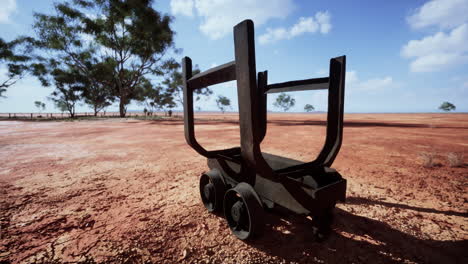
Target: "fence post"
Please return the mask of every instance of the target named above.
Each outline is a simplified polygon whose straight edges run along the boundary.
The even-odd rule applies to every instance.
[[[9,118],[8,116],[9,120],[11,117],[11,113],[9,113]]]
[[[31,113],[31,119],[33,119],[33,113]]]

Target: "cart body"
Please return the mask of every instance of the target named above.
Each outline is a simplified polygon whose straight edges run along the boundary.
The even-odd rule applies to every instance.
[[[330,59],[330,75],[326,77],[272,84],[268,84],[266,71],[257,73],[255,60],[254,29],[252,20],[245,20],[234,27],[235,60],[192,76],[192,63],[190,58],[186,57],[182,60],[184,88],[184,115],[185,137],[188,144],[196,151],[207,158],[210,171],[203,175],[200,184],[201,195],[206,207],[206,201],[212,199],[216,200],[225,195],[223,189],[235,188],[242,182],[240,188],[248,188],[237,192],[253,196],[263,208],[282,208],[298,214],[317,216],[334,207],[337,201],[345,201],[346,181],[336,170],[330,168],[338,153],[342,144],[345,74],[346,56]],[[265,136],[267,127],[267,94],[271,93],[309,90],[328,89],[327,133],[324,146],[316,159],[310,162],[302,162],[262,152],[260,145]],[[208,151],[199,144],[196,139],[194,125],[193,90],[232,80],[236,80],[239,109],[240,146],[236,148]],[[225,214],[231,214],[238,220],[237,213],[242,212],[242,205],[227,203],[234,207],[231,211],[225,209]],[[209,206],[220,207],[219,202]]]

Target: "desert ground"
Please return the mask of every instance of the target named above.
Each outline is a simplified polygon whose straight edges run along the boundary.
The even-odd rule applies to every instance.
[[[185,143],[182,119],[144,120],[115,118],[79,121],[0,121],[0,263],[468,263],[468,114],[346,114],[342,149],[333,165],[348,181],[346,203],[337,205],[333,231],[328,240],[318,243],[313,240],[309,221],[303,217],[268,213],[263,236],[254,241],[244,242],[232,236],[224,218],[207,212],[200,201],[198,187],[199,175],[207,170],[206,161]],[[270,114],[267,135],[262,145],[263,151],[304,161],[313,160],[324,144],[326,118],[324,114]],[[198,114],[196,132],[200,143],[211,150],[239,145],[239,129],[235,113],[223,114]],[[446,155],[453,153],[465,154],[462,166],[451,167]],[[434,158],[431,168],[422,166],[428,156]]]

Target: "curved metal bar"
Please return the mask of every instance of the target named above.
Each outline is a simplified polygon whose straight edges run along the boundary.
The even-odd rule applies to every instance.
[[[208,158],[214,158],[220,151],[209,151],[202,147],[197,141],[195,137],[194,121],[193,100],[193,89],[188,87],[188,81],[192,76],[192,60],[188,57],[184,57],[182,61],[183,78],[183,85],[184,107],[184,129],[186,142],[196,151],[200,154]]]
[[[259,114],[261,107],[267,107],[261,103],[262,101],[257,88],[255,55],[254,34],[254,26],[252,20],[245,20],[234,27],[234,39],[237,83],[239,110],[240,127],[241,137],[241,155],[247,166],[242,167],[248,175],[249,182],[255,182],[256,172],[265,177],[275,181],[279,181],[279,179],[265,160],[262,155],[260,148],[260,139],[265,131],[262,126],[266,121]]]
[[[344,97],[345,89],[346,57],[342,56],[340,57],[332,58],[330,61],[330,79],[328,99],[327,129],[327,133],[325,143],[320,153],[314,161],[290,167],[276,171],[278,173],[284,176],[287,176],[297,174],[302,170],[323,167],[330,167],[334,161],[341,147],[343,134]]]

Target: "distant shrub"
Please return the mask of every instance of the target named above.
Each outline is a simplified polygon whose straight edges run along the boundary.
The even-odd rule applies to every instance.
[[[422,162],[422,166],[426,168],[430,168],[434,167],[435,163],[434,161],[435,155],[434,153],[421,153],[420,156],[420,158]]]
[[[451,168],[452,167],[460,167],[463,165],[463,161],[464,155],[460,153],[456,153],[452,152],[447,154],[447,160]]]

